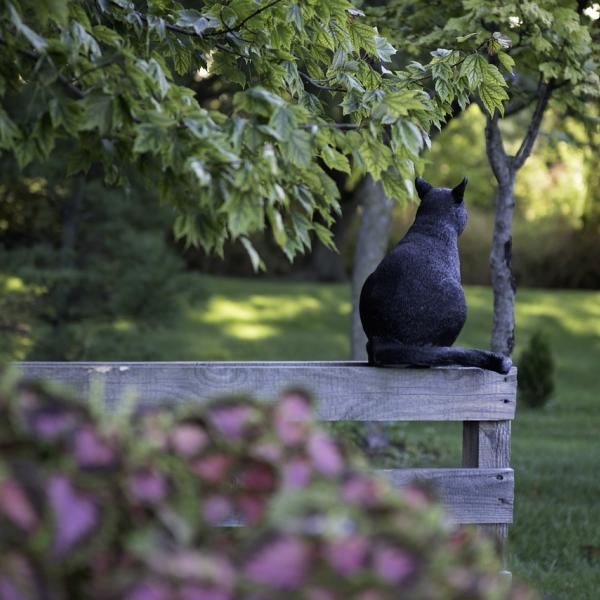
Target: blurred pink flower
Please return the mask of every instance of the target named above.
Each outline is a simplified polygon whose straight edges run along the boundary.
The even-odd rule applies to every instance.
[[[129,489],[134,498],[142,502],[159,502],[164,499],[167,493],[167,483],[164,476],[159,472],[151,468],[139,469],[130,476],[129,481]]]
[[[32,430],[43,439],[52,440],[57,438],[74,427],[75,423],[75,416],[67,411],[55,412],[46,412],[40,411],[33,416],[32,423]]]
[[[189,457],[195,455],[205,448],[209,441],[207,433],[198,425],[190,424],[179,424],[174,430],[171,435],[171,444],[175,452],[185,457]]]
[[[399,584],[414,572],[416,568],[416,560],[410,553],[403,549],[389,546],[383,546],[378,548],[374,551],[373,564],[375,572],[388,583]]]
[[[75,433],[74,444],[74,451],[76,460],[81,467],[103,467],[111,465],[116,460],[115,452],[107,440],[103,439],[95,429],[91,425],[86,425],[80,429]]]
[[[275,540],[262,547],[254,557],[246,564],[245,573],[253,581],[278,588],[293,589],[301,585],[308,571],[310,562],[310,549],[307,543],[300,539],[289,536]]]
[[[256,495],[244,494],[238,500],[239,509],[243,518],[244,523],[247,525],[252,525],[257,523],[263,516],[267,507],[267,499]]]
[[[159,582],[143,582],[138,584],[125,596],[124,600],[174,600],[175,597],[165,585]]]
[[[205,519],[212,525],[217,525],[223,522],[226,518],[230,516],[232,512],[232,506],[229,500],[223,496],[213,495],[204,500],[202,504],[202,513]]]
[[[189,585],[182,588],[179,595],[180,600],[232,600],[233,596],[229,592],[212,587],[193,585]]]
[[[373,477],[363,474],[355,474],[341,485],[341,496],[344,501],[369,507],[377,503],[380,498],[380,489],[378,483]]]
[[[193,472],[197,474],[207,481],[213,483],[217,483],[224,478],[233,461],[233,457],[225,454],[214,454],[194,460],[191,468]]]
[[[283,487],[286,488],[298,489],[304,487],[309,483],[312,473],[312,465],[307,460],[298,458],[290,461],[290,462],[283,465]]]
[[[354,574],[363,567],[369,546],[367,540],[360,536],[352,536],[334,541],[328,543],[326,549],[326,555],[327,559],[334,569],[344,576],[349,576]]]
[[[324,432],[316,431],[311,434],[308,443],[308,453],[314,464],[316,469],[325,475],[331,476],[339,474],[344,469],[344,462],[337,446],[332,438]]]
[[[90,533],[99,523],[99,510],[89,495],[76,491],[67,477],[62,475],[55,475],[50,478],[48,485],[48,492],[49,501],[55,515],[55,526],[54,551],[59,555],[66,553],[74,545]]]
[[[274,423],[278,435],[286,445],[298,445],[304,441],[306,434],[306,428],[305,423],[311,419],[311,415],[310,404],[307,398],[298,394],[291,394],[283,396],[276,407],[274,414]]]
[[[275,485],[275,475],[272,468],[266,464],[257,462],[253,462],[244,466],[239,476],[239,484],[242,489],[249,491],[269,491],[273,489]]]
[[[237,404],[237,405],[221,406],[213,408],[208,412],[208,418],[212,425],[221,433],[230,439],[237,440],[241,439],[245,428],[253,411],[252,405]]]
[[[30,532],[38,525],[38,519],[33,508],[20,484],[18,482],[9,479],[0,483],[0,515],[3,514],[25,531]]]

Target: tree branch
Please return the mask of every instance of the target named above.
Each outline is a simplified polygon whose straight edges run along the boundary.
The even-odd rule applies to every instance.
[[[300,77],[305,81],[314,87],[318,89],[326,91],[339,92],[346,92],[347,90],[343,88],[324,85],[313,79],[303,72],[299,72]]]
[[[86,92],[74,84],[70,79],[59,72],[51,58],[47,55],[43,55],[20,48],[14,48],[18,53],[33,61],[37,61],[42,58],[43,58],[49,62],[55,70],[57,75],[57,79],[72,95],[79,99],[86,97]],[[0,44],[7,46],[9,45],[4,40],[0,39]]]
[[[547,83],[541,80],[538,86],[537,103],[527,131],[519,148],[512,161],[513,169],[518,170],[523,165],[531,153],[534,144],[538,134],[546,107],[553,89],[553,80]]]
[[[477,98],[475,101],[486,117],[485,135],[486,147],[486,152],[491,167],[498,184],[508,180],[510,173],[512,159],[506,154],[498,121],[499,119],[497,110],[492,117],[487,113],[481,101]]]
[[[219,36],[234,32],[240,29],[249,21],[264,11],[272,7],[283,0],[272,0],[271,2],[260,8],[256,10],[248,16],[243,19],[238,23],[234,26],[213,32],[204,33],[204,37],[212,37]]]

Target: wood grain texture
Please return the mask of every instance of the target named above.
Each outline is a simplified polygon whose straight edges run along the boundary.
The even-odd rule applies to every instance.
[[[453,521],[462,524],[472,523],[477,524],[511,524],[513,515],[514,479],[513,469],[489,469],[414,469],[380,470],[375,472],[382,474],[397,488],[405,487],[415,480],[428,482],[437,490],[441,501]]]
[[[480,421],[509,420],[514,418],[516,397],[516,369],[505,375],[475,368],[445,367],[426,369],[404,368],[376,368],[360,362],[155,362],[92,363],[25,362],[16,364],[25,378],[43,378],[71,384],[83,395],[89,390],[90,382],[95,379],[103,384],[107,408],[115,407],[126,390],[134,390],[138,393],[140,406],[151,406],[163,403],[176,404],[188,400],[205,401],[223,394],[246,393],[272,401],[285,387],[300,386],[313,393],[317,400],[317,411],[320,419],[328,421],[344,420],[371,421]]]
[[[463,467],[471,467],[483,469],[504,468],[510,466],[511,448],[511,421],[500,421],[463,422]],[[498,549],[506,565],[506,544],[508,533],[508,525],[501,521],[494,524],[484,526],[483,529],[495,538]]]

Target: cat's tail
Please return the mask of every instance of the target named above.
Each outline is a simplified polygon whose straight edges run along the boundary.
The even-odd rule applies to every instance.
[[[424,366],[441,366],[450,365],[471,366],[491,370],[503,374],[507,374],[512,365],[511,359],[503,355],[483,350],[458,347],[404,345],[398,341],[393,339],[378,337],[372,337],[367,344],[367,351],[369,358],[369,364],[382,366],[401,365]]]

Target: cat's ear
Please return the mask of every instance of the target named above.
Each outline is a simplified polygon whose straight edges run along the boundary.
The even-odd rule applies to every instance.
[[[419,176],[415,180],[415,187],[418,195],[421,200],[425,197],[428,192],[434,187]]]
[[[464,177],[461,183],[452,189],[452,195],[456,203],[460,203],[463,202],[465,189],[468,182],[467,177]]]

